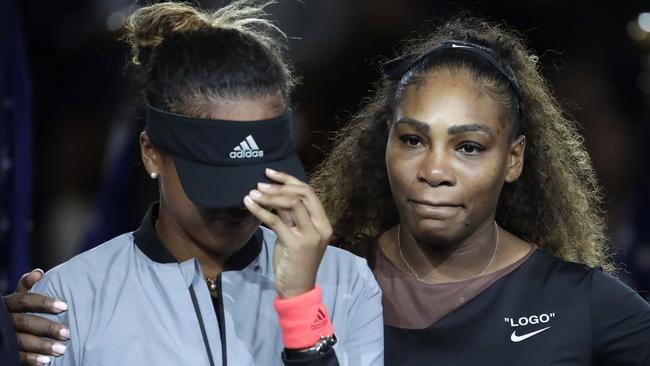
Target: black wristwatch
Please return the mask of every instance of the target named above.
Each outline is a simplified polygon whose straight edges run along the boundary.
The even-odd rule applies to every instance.
[[[335,334],[330,336],[323,336],[311,347],[307,349],[284,349],[284,355],[287,360],[295,360],[306,359],[315,357],[320,356],[330,351],[337,342]]]

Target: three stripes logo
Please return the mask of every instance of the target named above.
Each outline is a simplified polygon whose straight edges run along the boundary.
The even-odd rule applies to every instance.
[[[327,315],[324,313],[322,309],[318,309],[318,311],[316,317],[311,326],[311,330],[316,330],[321,328],[327,324],[328,320]]]
[[[234,147],[233,151],[230,152],[229,157],[233,159],[264,157],[264,151],[260,149],[251,135],[248,135],[244,140]]]

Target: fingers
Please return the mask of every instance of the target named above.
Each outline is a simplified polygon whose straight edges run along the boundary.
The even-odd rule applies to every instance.
[[[56,340],[64,341],[70,339],[70,332],[68,328],[63,325],[38,316],[26,314],[10,314],[17,333],[17,341],[20,352],[21,361],[23,365],[44,365],[50,363],[51,358],[47,356],[60,356],[66,352],[66,346]]]
[[[259,205],[268,209],[275,209],[281,211],[286,211],[290,213],[292,219],[299,231],[315,230],[309,214],[302,202],[300,198],[294,195],[272,195],[264,194],[256,189],[249,192],[249,197]]]
[[[66,303],[58,299],[45,296],[40,294],[32,293],[26,293],[16,292],[16,293],[9,295],[4,298],[7,309],[11,313],[37,312],[55,314],[60,313],[68,308]]]
[[[307,184],[294,177],[288,174],[281,172],[276,171],[272,169],[267,168],[265,171],[266,174],[270,179],[280,183],[286,184],[297,185],[305,185]]]
[[[255,202],[252,198],[247,195],[244,198],[243,202],[247,209],[258,219],[265,225],[275,232],[278,237],[283,238],[289,237],[292,235],[290,230],[285,224],[281,218],[264,208]]]
[[[28,273],[24,274],[19,281],[16,292],[22,292],[26,293],[32,288],[34,284],[40,280],[44,276],[43,270],[39,269],[34,269]]]
[[[30,354],[50,356],[61,356],[67,351],[67,347],[61,343],[49,340],[29,334],[19,333],[17,336],[17,341],[19,349],[26,356]]]
[[[252,200],[263,207],[268,208],[275,209],[283,222],[291,228],[291,223],[286,214],[287,211],[291,213],[291,217],[296,226],[301,230],[310,230],[315,229],[322,242],[328,242],[331,237],[333,231],[324,209],[320,201],[311,187],[307,184],[288,174],[270,169],[266,169],[266,175],[272,180],[281,184],[258,183],[258,190],[251,191],[249,195]]]
[[[265,194],[271,195],[290,196],[296,196],[300,197],[305,207],[308,211],[314,225],[322,238],[327,241],[331,238],[333,231],[330,222],[320,201],[311,186],[285,173],[277,172],[267,169],[267,176],[279,182],[286,182],[283,184],[278,184],[258,183],[258,190]]]
[[[20,360],[22,365],[27,366],[37,366],[48,365],[52,359],[50,357],[42,355],[32,353],[28,353],[20,352]]]
[[[34,293],[27,293],[43,276],[43,271],[38,268],[24,275],[19,281],[16,292],[3,298],[10,315],[17,334],[17,340],[20,352],[20,357],[22,365],[48,365],[51,361],[51,356],[59,356],[65,353],[67,347],[55,340],[64,341],[70,339],[70,331],[66,326],[35,315],[23,314],[27,312],[36,312],[57,314],[67,310],[67,304],[61,300]]]
[[[282,221],[287,227],[291,227],[296,226],[296,225],[293,219],[290,211],[284,210],[276,210],[275,212]]]
[[[321,203],[312,188],[308,184],[292,185],[283,185],[263,183],[258,183],[258,190],[266,194],[275,195],[287,195],[300,197],[311,216],[316,219],[327,219],[326,215]]]
[[[266,169],[266,173],[269,178],[284,184],[279,185],[275,185],[264,183],[260,183],[262,190],[265,188],[269,188],[269,193],[275,193],[274,189],[289,194],[296,194],[306,200],[305,204],[312,216],[320,216],[327,217],[320,201],[313,190],[308,184],[303,182],[292,176],[285,173],[274,171],[270,169]]]
[[[12,319],[14,327],[17,333],[24,333],[64,341],[70,339],[70,334],[69,330],[65,325],[51,321],[45,318],[35,315],[19,313],[12,313],[10,315]]]

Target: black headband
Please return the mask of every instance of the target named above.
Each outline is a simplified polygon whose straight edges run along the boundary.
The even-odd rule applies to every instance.
[[[521,96],[519,90],[519,85],[514,72],[510,66],[494,51],[487,47],[473,43],[462,41],[447,41],[421,54],[416,54],[404,56],[390,61],[383,65],[383,72],[391,80],[399,81],[400,85],[405,82],[404,78],[410,70],[419,65],[429,58],[442,52],[451,50],[471,53],[480,57],[492,65],[498,73],[506,79],[514,94],[517,102],[516,106],[519,116],[523,118]]]

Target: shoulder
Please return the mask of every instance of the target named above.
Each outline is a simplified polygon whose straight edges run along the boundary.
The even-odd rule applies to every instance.
[[[596,270],[592,272],[589,302],[591,313],[591,324],[593,344],[596,359],[603,365],[645,365],[650,363],[650,305],[635,291],[613,276]]]
[[[341,248],[329,246],[326,251],[321,263],[318,274],[319,283],[326,282],[333,286],[337,287],[337,291],[341,291],[346,292],[353,297],[366,297],[371,298],[381,294],[379,286],[366,260]]]
[[[512,272],[506,275],[495,287],[495,291],[503,292],[517,299],[517,294],[528,293],[532,303],[543,303],[549,306],[560,304],[579,308],[583,311],[588,311],[589,303],[588,299],[591,297],[593,276],[600,270],[578,263],[570,262],[558,257],[554,256],[542,249],[536,249],[525,262]]]
[[[525,276],[534,283],[539,282],[547,284],[562,284],[562,287],[574,287],[581,284],[585,289],[589,287],[593,273],[599,270],[580,263],[570,262],[558,257],[554,256],[542,249],[537,249],[521,267],[522,271],[516,271]]]
[[[133,237],[131,233],[125,233],[110,240],[92,249],[82,253],[59,265],[46,272],[43,278],[35,284],[32,290],[34,292],[63,297],[71,289],[85,288],[87,286],[93,286],[94,283],[103,282],[110,273],[114,273],[122,267],[128,262],[127,258],[133,253]]]
[[[649,326],[650,326],[650,305],[634,290],[615,277],[601,271],[596,270],[592,272],[591,291],[591,298],[593,309],[602,309],[603,314],[610,313],[614,309],[619,313],[623,312],[644,314]]]
[[[119,261],[115,262],[117,258],[132,253],[133,247],[133,237],[132,233],[125,233],[99,245],[94,248],[82,253],[59,265],[48,272],[60,274],[73,274],[83,272],[102,273],[101,270],[109,266],[116,265],[120,265]]]
[[[366,260],[366,259],[359,256],[348,251],[332,245],[328,245],[321,263],[321,269],[326,269],[342,276],[360,276],[364,279],[374,278]]]
[[[612,309],[646,312],[650,311],[650,305],[631,288],[615,277],[604,272],[599,268],[593,268],[583,264],[570,262],[554,256],[542,250],[538,250],[531,258],[526,268],[527,276],[535,279],[536,283],[542,284],[554,289],[553,292],[570,294],[574,296],[578,296],[589,305],[595,316],[602,309],[603,313],[612,313]]]
[[[131,272],[123,269],[130,264],[134,251],[132,233],[127,233],[112,239],[90,250],[80,254],[46,272],[42,279],[36,283],[30,291],[63,300],[71,307],[67,311],[57,314],[39,314],[58,323],[69,324],[80,340],[88,334],[88,327],[93,316],[95,307],[102,303],[101,297],[105,295],[108,287],[121,288],[125,282],[123,278]]]
[[[336,267],[340,270],[350,269],[356,272],[368,268],[367,264],[366,259],[363,258],[343,249],[331,245],[327,247],[322,263],[326,265],[331,265]]]
[[[616,277],[606,273],[599,267],[594,268],[581,263],[570,262],[558,257],[554,256],[543,250],[538,249],[526,264],[529,274],[546,280],[565,284],[565,286],[575,288],[575,285],[582,284],[595,298],[611,296],[611,294],[624,295],[634,295],[639,297],[636,292],[621,281]]]

